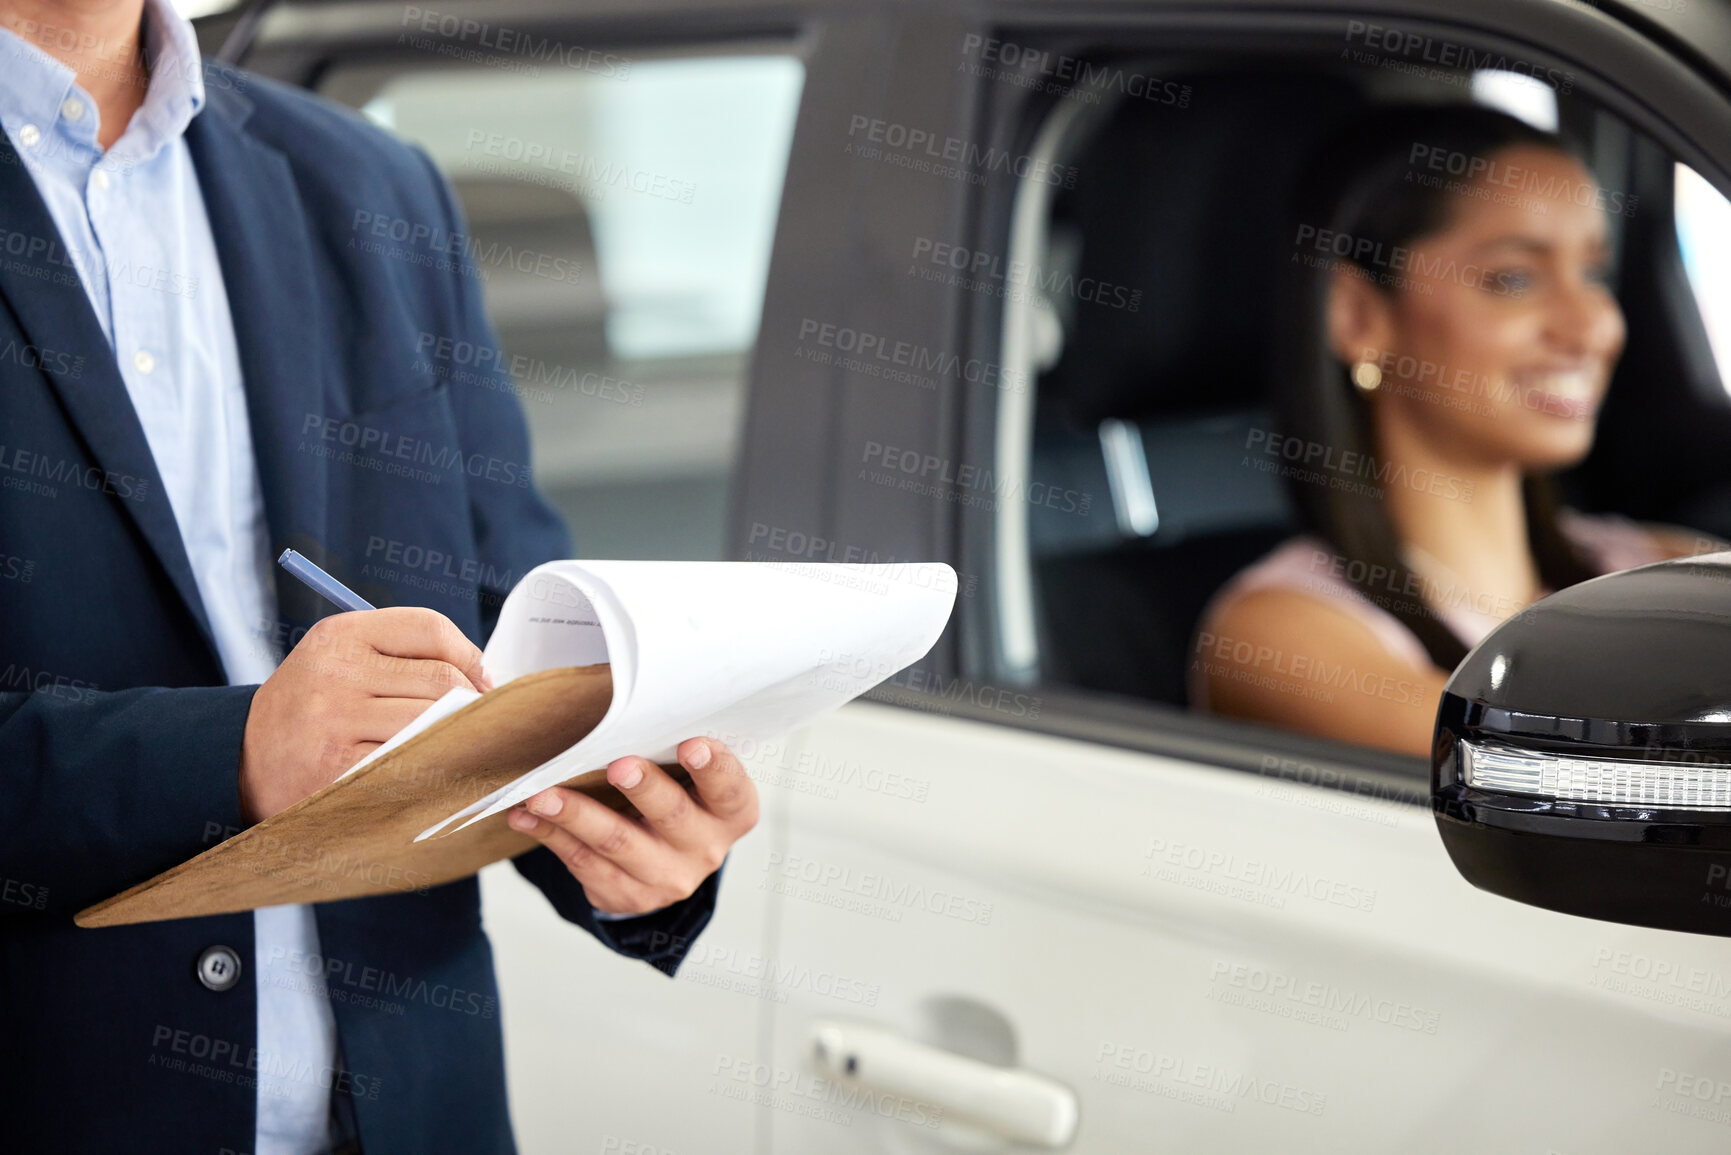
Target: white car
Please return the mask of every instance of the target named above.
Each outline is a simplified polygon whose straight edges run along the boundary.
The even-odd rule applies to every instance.
[[[774,743],[741,749],[764,799],[762,824],[730,856],[715,917],[671,980],[600,950],[506,868],[481,876],[501,985],[513,1118],[523,1151],[667,1155],[1189,1151],[1550,1153],[1724,1150],[1731,1141],[1731,943],[1720,937],[1620,925],[1521,905],[1464,882],[1438,837],[1426,762],[1189,713],[1182,688],[1191,635],[1208,594],[1293,530],[1276,480],[1245,462],[1270,392],[1268,253],[1284,259],[1279,193],[1318,130],[1353,109],[1400,97],[1498,101],[1573,129],[1627,210],[1612,215],[1631,336],[1592,457],[1566,481],[1579,505],[1727,533],[1731,309],[1720,246],[1731,232],[1731,5],[1721,0],[1368,0],[1346,11],[1303,0],[1200,5],[1163,1],[500,0],[429,7],[303,0],[276,5],[258,25],[244,64],[346,101],[427,148],[460,190],[536,442],[536,481],[568,516],[583,556],[952,563],[961,580],[953,624],[928,659],[832,716]]]

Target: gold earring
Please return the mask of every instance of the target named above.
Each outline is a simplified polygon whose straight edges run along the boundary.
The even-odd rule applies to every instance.
[[[1354,366],[1351,376],[1354,383],[1363,393],[1370,393],[1377,389],[1382,382],[1382,374],[1378,365],[1370,361],[1361,361]]]

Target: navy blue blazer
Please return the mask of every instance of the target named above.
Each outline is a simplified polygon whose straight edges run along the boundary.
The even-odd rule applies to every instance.
[[[44,203],[0,134],[0,803],[0,1150],[250,1152],[254,1141],[256,1006],[252,915],[239,914],[106,929],[76,929],[74,912],[198,853],[240,826],[237,762],[253,690],[226,681],[173,514],[112,353]],[[213,64],[207,66],[207,102],[186,133],[213,229],[238,341],[273,554],[292,545],[378,604],[429,605],[482,643],[508,587],[534,565],[573,553],[562,524],[530,483],[527,428],[508,380],[466,368],[460,381],[429,372],[429,335],[494,347],[475,269],[463,261],[463,221],[448,187],[425,156],[321,98]],[[352,1097],[367,1154],[512,1151],[494,973],[474,878],[427,890],[316,906],[326,972],[345,1070],[305,1073]],[[669,974],[712,911],[718,876],[670,911],[612,925],[601,923],[561,863],[539,848],[514,862],[562,917]],[[295,583],[279,582],[280,620],[259,627],[290,644],[330,608]],[[202,952],[219,943],[239,953],[243,980],[223,992],[206,988],[194,973]]]

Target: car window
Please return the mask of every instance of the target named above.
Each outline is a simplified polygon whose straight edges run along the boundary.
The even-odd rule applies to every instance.
[[[512,70],[434,66],[395,71],[371,86],[361,108],[369,117],[425,149],[450,179],[467,212],[472,258],[531,429],[537,484],[566,518],[582,556],[682,559],[721,559],[728,487],[739,443],[747,365],[755,343],[803,70],[793,56],[758,53],[638,59],[607,53],[597,68]],[[441,371],[460,376],[473,350],[433,343]],[[339,73],[324,86],[342,92],[353,88]]]
[[[1294,432],[1281,412],[1284,278],[1334,261],[1343,251],[1322,222],[1297,218],[1292,198],[1301,170],[1333,129],[1376,107],[1449,105],[1502,111],[1538,130],[1562,130],[1590,162],[1589,181],[1491,165],[1496,158],[1446,155],[1427,140],[1409,140],[1400,159],[1416,183],[1493,170],[1491,198],[1552,222],[1593,204],[1603,211],[1602,263],[1584,276],[1616,293],[1641,294],[1674,263],[1656,259],[1669,230],[1646,227],[1665,190],[1643,186],[1655,167],[1633,161],[1664,150],[1597,102],[1580,75],[1526,60],[1492,69],[1397,68],[1376,52],[1175,58],[1119,47],[1068,71],[1101,79],[1031,103],[1039,159],[1069,166],[1075,178],[1061,186],[1024,183],[1000,244],[1005,255],[978,263],[1023,272],[1002,299],[1001,364],[1036,383],[1029,396],[995,397],[999,470],[1049,490],[1090,495],[1086,503],[1001,503],[977,569],[993,575],[993,670],[999,677],[1200,711],[1199,669],[1244,666],[1231,679],[1281,693],[1280,711],[1293,720],[1353,702],[1370,718],[1404,705],[1402,734],[1427,733],[1443,666],[1389,614],[1356,614],[1399,661],[1396,676],[1308,652],[1211,634],[1205,627],[1213,600],[1235,577],[1300,539],[1312,522],[1295,491],[1417,487],[1471,505],[1473,480],[1427,473]],[[1588,575],[1644,562],[1652,542],[1630,519],[1723,533],[1724,501],[1689,482],[1697,429],[1720,428],[1665,367],[1684,339],[1680,318],[1628,307],[1629,337],[1614,368],[1593,438],[1552,473],[1562,513],[1554,530]],[[1693,193],[1679,180],[1678,227],[1704,314],[1720,325],[1717,349],[1731,350],[1731,283],[1708,267],[1731,231],[1731,206],[1709,188]],[[1365,595],[1378,611],[1420,595],[1450,621],[1504,618],[1517,609],[1439,565],[1416,571]],[[1425,400],[1455,412],[1513,399],[1566,407],[1562,384],[1528,385],[1514,366],[1494,381],[1448,368],[1449,389]],[[1282,580],[1319,596],[1376,580],[1368,560],[1310,549],[1283,558]],[[1659,463],[1640,440],[1658,428],[1678,443]],[[1401,253],[1370,253],[1388,279],[1402,275]],[[998,98],[1020,86],[999,67]],[[1389,367],[1387,380],[1398,390],[1411,374]],[[1042,45],[1029,43],[1016,52],[1037,59]],[[1511,278],[1510,300],[1527,291]]]
[[[1731,202],[1693,169],[1679,162],[1675,167],[1675,222],[1678,242],[1688,279],[1701,313],[1723,385],[1731,392],[1731,269],[1722,258],[1731,248]]]

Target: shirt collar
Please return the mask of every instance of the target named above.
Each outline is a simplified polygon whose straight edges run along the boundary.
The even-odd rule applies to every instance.
[[[50,132],[60,116],[61,106],[75,85],[72,69],[9,30],[0,28],[0,119],[12,139],[17,143],[25,126],[32,126],[39,132]]]
[[[135,159],[144,159],[171,140],[183,134],[190,121],[203,107],[205,96],[201,56],[192,22],[174,8],[170,0],[145,0],[144,46],[151,73],[149,89],[144,104],[134,117],[125,137],[115,143],[117,149],[136,133],[144,137]]]
[[[144,55],[151,73],[146,96],[121,138],[109,149],[109,159],[131,163],[147,160],[168,142],[181,135],[205,102],[201,57],[192,24],[166,0],[145,0],[142,30]],[[9,29],[0,28],[0,120],[15,143],[25,125],[33,125],[39,134],[65,133],[94,147],[96,104],[78,84],[73,69]],[[61,117],[65,101],[75,94],[91,115],[69,125]],[[117,49],[113,63],[119,67],[123,56]]]

